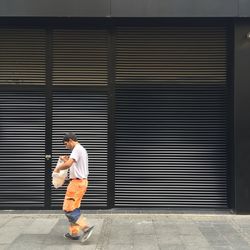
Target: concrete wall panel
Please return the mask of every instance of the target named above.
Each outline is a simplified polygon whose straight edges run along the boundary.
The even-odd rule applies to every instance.
[[[111,0],[111,16],[116,17],[230,17],[238,15],[238,0]]]
[[[110,15],[110,0],[44,0],[40,1],[36,0],[0,0],[0,16],[6,16],[10,17],[17,16],[33,17],[31,16],[42,17],[105,17]]]
[[[248,0],[238,0],[239,2],[239,16],[242,17],[250,17],[250,1]]]

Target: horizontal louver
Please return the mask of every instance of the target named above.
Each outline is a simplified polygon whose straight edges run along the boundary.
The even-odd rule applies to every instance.
[[[44,207],[45,183],[45,163],[44,159],[45,149],[45,99],[43,93],[21,92],[2,92],[0,95],[0,137],[1,138],[0,149],[0,208],[25,208]]]
[[[71,153],[63,146],[62,139],[65,133],[70,131],[76,133],[80,142],[87,150],[89,158],[89,169],[90,173],[89,178],[89,188],[82,204],[85,207],[107,207],[107,98],[105,93],[88,93],[62,92],[53,94],[53,160],[54,166],[59,155]],[[56,190],[52,187],[52,206],[61,208],[65,192],[65,187]]]
[[[21,85],[25,84],[36,85],[45,85],[45,62],[46,34],[44,30],[34,29],[0,29],[0,84]]]
[[[220,85],[189,86],[181,85],[161,85],[163,86],[119,88],[117,93],[116,136],[116,206],[171,207],[184,207],[227,208],[227,138],[225,94],[225,88]]]
[[[171,83],[216,83],[224,83],[226,75],[226,67],[225,63],[226,57],[226,35],[224,27],[173,27],[133,28],[119,28],[117,32],[116,48],[116,82],[125,84],[130,83]]]
[[[107,85],[107,60],[108,56],[107,52],[108,44],[108,37],[106,31],[98,30],[55,30],[53,33],[53,85]]]
[[[159,28],[118,28],[116,46],[116,82],[117,86],[116,97],[116,141],[115,148],[116,156],[115,207],[172,207],[203,208],[227,208],[227,168],[228,164],[227,145],[227,103],[226,99],[227,63],[226,29],[222,27],[184,27],[161,27]]]
[[[45,197],[46,190],[45,183],[45,148],[49,149],[51,145],[45,145],[45,125],[50,123],[50,102],[45,111],[45,98],[52,101],[52,156],[54,167],[59,155],[69,153],[62,144],[62,138],[65,132],[72,131],[77,133],[79,140],[89,153],[89,189],[82,203],[85,208],[100,208],[107,207],[108,196],[107,191],[108,182],[115,183],[114,197],[110,194],[110,201],[115,200],[115,207],[167,207],[190,208],[227,208],[228,145],[227,128],[228,124],[227,115],[227,31],[225,27],[187,27],[114,27],[111,44],[110,29],[23,29],[0,29],[0,84],[4,90],[0,94],[0,208],[45,208],[45,199],[47,208],[61,208],[65,192],[65,187],[58,189],[51,188],[51,196]],[[115,129],[108,146],[114,147],[115,166],[108,166],[107,158],[108,108],[115,109],[115,117],[110,122],[115,121]],[[114,72],[115,85],[110,97],[115,107],[108,107],[107,94],[104,90],[108,87],[108,72]],[[25,90],[11,87],[12,92],[6,92],[7,87],[2,85],[45,85],[38,88],[41,92],[35,92],[34,87],[25,86]],[[115,168],[115,179],[107,179],[107,168]],[[53,93],[52,99],[41,91],[45,87],[47,93]],[[45,86],[46,79],[52,80]],[[66,91],[68,85],[71,91]],[[47,138],[48,144],[51,138]]]

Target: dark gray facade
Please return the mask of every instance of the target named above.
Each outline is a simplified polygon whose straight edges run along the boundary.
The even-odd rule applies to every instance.
[[[250,4],[248,0],[213,0],[209,1],[205,0],[140,0],[135,1],[131,0],[84,0],[86,1],[74,0],[70,1],[64,0],[46,0],[42,1],[22,0],[0,0],[0,16],[4,16],[43,17],[250,17]]]
[[[247,35],[250,30],[250,21],[236,21],[235,26],[235,49],[234,54],[235,58],[234,63],[235,67],[234,74],[234,109],[235,121],[234,126],[235,136],[234,134],[235,142],[234,144],[235,148],[234,155],[235,159],[234,163],[235,175],[235,180],[236,184],[235,189],[235,197],[236,211],[245,213],[249,213],[250,209],[250,184],[249,182],[250,170],[249,166],[250,158],[249,150],[250,146],[250,118],[249,114],[250,100],[250,89],[249,85],[250,73],[249,69],[250,57],[250,39],[247,39]]]
[[[0,1],[0,16],[23,16],[25,17],[30,16],[53,17],[53,16],[60,17],[106,17],[110,15],[110,5],[108,0],[102,0],[104,1],[96,0],[90,0],[80,1],[82,0],[64,1],[57,0],[49,1],[41,1],[24,0],[20,1]]]
[[[228,74],[225,79],[230,87],[229,89],[218,93],[222,93],[229,99],[228,119],[225,128],[227,134],[229,158],[225,158],[227,162],[229,178],[228,176],[228,183],[222,185],[228,185],[228,208],[238,213],[250,213],[250,183],[249,179],[250,173],[250,156],[249,152],[250,146],[250,117],[249,113],[250,99],[250,72],[249,68],[250,62],[250,39],[246,37],[250,30],[250,2],[246,0],[153,0],[87,0],[83,1],[77,0],[68,1],[64,0],[41,1],[21,0],[0,0],[0,25],[6,29],[15,27],[19,36],[25,28],[39,23],[41,31],[29,31],[34,37],[34,49],[40,56],[40,64],[33,64],[34,70],[41,72],[33,77],[32,73],[28,70],[24,73],[21,63],[19,63],[20,69],[18,74],[13,73],[11,76],[19,86],[13,86],[13,80],[11,87],[6,86],[0,86],[1,91],[9,91],[3,94],[4,105],[11,105],[12,100],[8,96],[13,89],[17,92],[23,89],[17,75],[19,74],[26,74],[30,76],[32,81],[38,77],[38,85],[42,82],[44,86],[49,82],[50,87],[37,86],[33,89],[41,91],[38,95],[47,94],[45,99],[42,98],[37,101],[43,107],[51,108],[50,104],[46,106],[44,100],[48,103],[53,100],[50,82],[55,81],[55,90],[61,90],[60,84],[64,82],[64,78],[67,77],[67,72],[61,66],[60,56],[64,55],[64,51],[57,50],[53,53],[53,47],[51,43],[54,38],[53,45],[58,44],[58,48],[62,48],[60,43],[65,44],[65,48],[69,54],[72,53],[71,48],[65,42],[65,38],[70,44],[71,36],[76,39],[76,47],[86,40],[87,44],[82,47],[81,62],[89,54],[85,46],[92,46],[96,41],[100,42],[103,38],[102,50],[100,59],[95,54],[95,49],[92,50],[93,54],[88,59],[97,58],[93,65],[98,65],[99,61],[104,59],[100,74],[102,78],[98,79],[104,84],[98,89],[98,95],[108,94],[103,99],[103,103],[96,105],[95,101],[99,99],[94,95],[92,100],[83,104],[88,108],[88,103],[93,103],[101,110],[97,110],[98,115],[102,111],[105,116],[110,121],[103,120],[102,128],[109,122],[105,130],[113,131],[115,128],[114,114],[116,109],[113,97],[114,91],[114,86],[109,86],[109,82],[115,83],[115,71],[114,62],[116,37],[122,36],[117,44],[124,43],[121,50],[124,55],[125,61],[118,68],[124,70],[124,64],[126,67],[126,49],[135,48],[138,43],[136,36],[137,32],[132,32],[131,39],[131,46],[126,48],[126,29],[119,31],[119,27],[129,27],[128,34],[136,23],[145,28],[140,31],[145,40],[151,36],[143,34],[147,27],[169,26],[174,27],[181,26],[185,27],[189,25],[193,27],[211,27],[211,33],[209,33],[208,40],[212,38],[213,42],[219,41],[216,38],[217,34],[222,34],[221,31],[213,33],[215,29],[212,27],[226,27],[223,46],[217,45],[223,55],[227,55],[226,62]],[[93,192],[91,199],[95,202],[102,197],[103,199],[102,207],[106,207],[106,201],[106,197],[110,196],[107,202],[107,207],[110,208],[114,207],[114,183],[106,183],[106,177],[115,178],[115,170],[112,168],[105,169],[106,173],[99,166],[99,159],[96,157],[96,168],[101,174],[94,177],[101,182],[100,187],[95,187],[100,193],[100,197]],[[53,31],[55,25],[61,29],[69,24],[72,29],[83,27],[88,30],[88,24],[96,30],[95,23],[100,31],[104,26],[105,30],[95,35],[89,40],[85,38],[94,34],[82,32],[81,41],[77,43],[78,35],[77,31],[66,35],[57,30]],[[110,131],[108,134],[108,145],[102,142],[98,142],[106,153],[109,152],[107,158],[103,158],[104,165],[114,165],[115,161],[113,157],[115,150],[111,143],[115,140]],[[69,81],[76,81],[90,72],[92,69],[86,69],[86,74],[76,71],[69,65],[70,70],[68,74],[73,74],[74,79],[70,78]],[[16,41],[17,47],[17,59],[21,61],[23,55],[19,53],[23,48],[21,43],[20,48],[14,37],[10,37],[11,47]],[[70,88],[66,87],[58,98],[60,105],[58,104],[58,115],[61,111],[59,108],[63,108],[64,92]],[[49,169],[51,162],[46,161],[46,181],[45,186],[50,184],[50,171]],[[54,67],[58,74],[53,80],[51,69],[52,62],[59,67]],[[52,144],[52,134],[52,130],[47,129],[46,136],[50,138],[48,143]],[[16,93],[19,98],[16,105],[27,105],[23,101],[23,97]],[[49,187],[45,192],[47,205],[51,191]],[[78,95],[77,91],[81,89],[80,83],[74,90],[76,95],[79,100],[79,104],[81,99]],[[127,169],[122,169],[120,178],[123,182],[123,175],[127,174]],[[159,65],[155,67],[153,73],[157,78],[158,66],[162,66],[160,61]],[[96,121],[91,119],[86,126],[94,126]],[[52,146],[48,146],[45,151],[48,156],[51,152]],[[199,47],[199,37],[194,36],[193,41],[197,42],[196,47]],[[60,134],[60,128],[61,124],[59,124],[57,137],[53,140],[58,141]],[[161,33],[155,36],[156,38],[167,39],[168,35],[161,37]],[[30,39],[25,45],[28,52],[30,48]],[[39,190],[41,198],[44,193],[43,185]],[[42,45],[43,55],[39,54],[40,50],[35,49]],[[42,198],[38,200],[37,207],[44,203]],[[92,87],[87,87],[85,91],[97,91]],[[125,71],[121,71],[120,79],[124,79]],[[55,204],[60,200],[55,192]],[[111,65],[111,69],[106,71],[106,64]],[[195,32],[180,29],[184,35],[187,32]],[[140,54],[141,61],[143,65],[144,54]],[[36,150],[39,150],[44,147],[45,142],[41,142],[41,147]],[[105,112],[102,110],[104,101],[106,106]],[[51,110],[45,116],[51,118]],[[70,63],[74,64],[74,57],[72,56]],[[159,73],[164,76],[165,68]],[[29,35],[27,31],[25,39],[29,39]],[[2,73],[5,81],[7,73]],[[39,158],[39,166],[43,160],[43,158]],[[93,155],[98,155],[98,148],[97,152],[93,151]],[[156,34],[153,28],[150,34]],[[165,41],[161,45],[165,50]],[[4,197],[8,195],[4,188]],[[122,159],[124,152],[123,150],[120,154]],[[134,52],[130,52],[130,56],[134,56]],[[127,96],[120,94],[125,100]],[[44,117],[46,109],[40,117]],[[44,184],[41,176],[40,184]],[[208,65],[208,71],[213,66]],[[29,88],[29,86],[25,86],[24,91]],[[138,97],[143,92],[138,91]],[[25,98],[29,100],[30,93]],[[90,114],[83,114],[87,118]],[[77,49],[74,55],[78,56]],[[136,71],[132,74],[138,76]],[[34,53],[31,49],[30,56]],[[146,67],[143,72],[148,72]],[[148,53],[147,49],[142,53]],[[179,36],[178,32],[173,35]],[[7,112],[10,108],[6,106]],[[105,190],[102,189],[104,185],[105,182]],[[50,122],[46,127],[51,126]],[[184,39],[189,39],[187,35]],[[140,57],[136,57],[135,62]],[[64,58],[66,63],[68,58]],[[3,67],[1,72],[5,72]],[[23,38],[19,41],[24,42]],[[170,90],[165,89],[166,93]],[[25,182],[29,183],[28,178]],[[209,190],[206,194],[210,195]],[[176,54],[178,58],[178,49]],[[136,42],[133,44],[134,38]],[[188,49],[185,53],[189,53]],[[161,54],[159,51],[159,59]],[[57,83],[55,79],[59,79]],[[32,107],[32,103],[28,104]],[[0,153],[4,155],[4,151]],[[122,187],[126,184],[122,183]],[[21,27],[21,32],[18,31]],[[138,48],[134,51],[139,51]],[[159,168],[161,171],[161,164]],[[39,77],[41,73],[41,79]]]
[[[238,10],[238,1],[234,0],[221,0],[217,1],[195,0],[191,0],[187,1],[183,0],[156,0],[141,0],[137,1],[129,0],[111,0],[111,13],[113,17],[231,17],[239,15]]]

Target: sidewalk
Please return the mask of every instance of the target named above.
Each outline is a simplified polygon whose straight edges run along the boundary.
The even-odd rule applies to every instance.
[[[131,213],[91,212],[87,212],[86,216],[90,224],[95,226],[95,230],[90,239],[84,243],[77,241],[71,241],[64,238],[63,235],[67,230],[67,224],[66,219],[61,211],[27,211],[9,211],[11,212],[2,211],[0,214],[0,249],[33,250],[39,249],[54,250],[69,250],[71,249],[76,250],[80,249],[89,250],[126,250],[130,249],[139,250],[169,250],[176,249],[180,250],[185,249],[196,250],[221,249],[228,250],[232,249],[239,250],[250,250],[250,215],[214,214],[193,214],[145,213]]]

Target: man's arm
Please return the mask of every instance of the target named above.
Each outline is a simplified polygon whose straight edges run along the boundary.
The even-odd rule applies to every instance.
[[[59,173],[61,169],[62,170],[65,170],[71,167],[74,162],[75,162],[73,158],[69,158],[68,160],[62,163],[54,169],[54,172]]]

